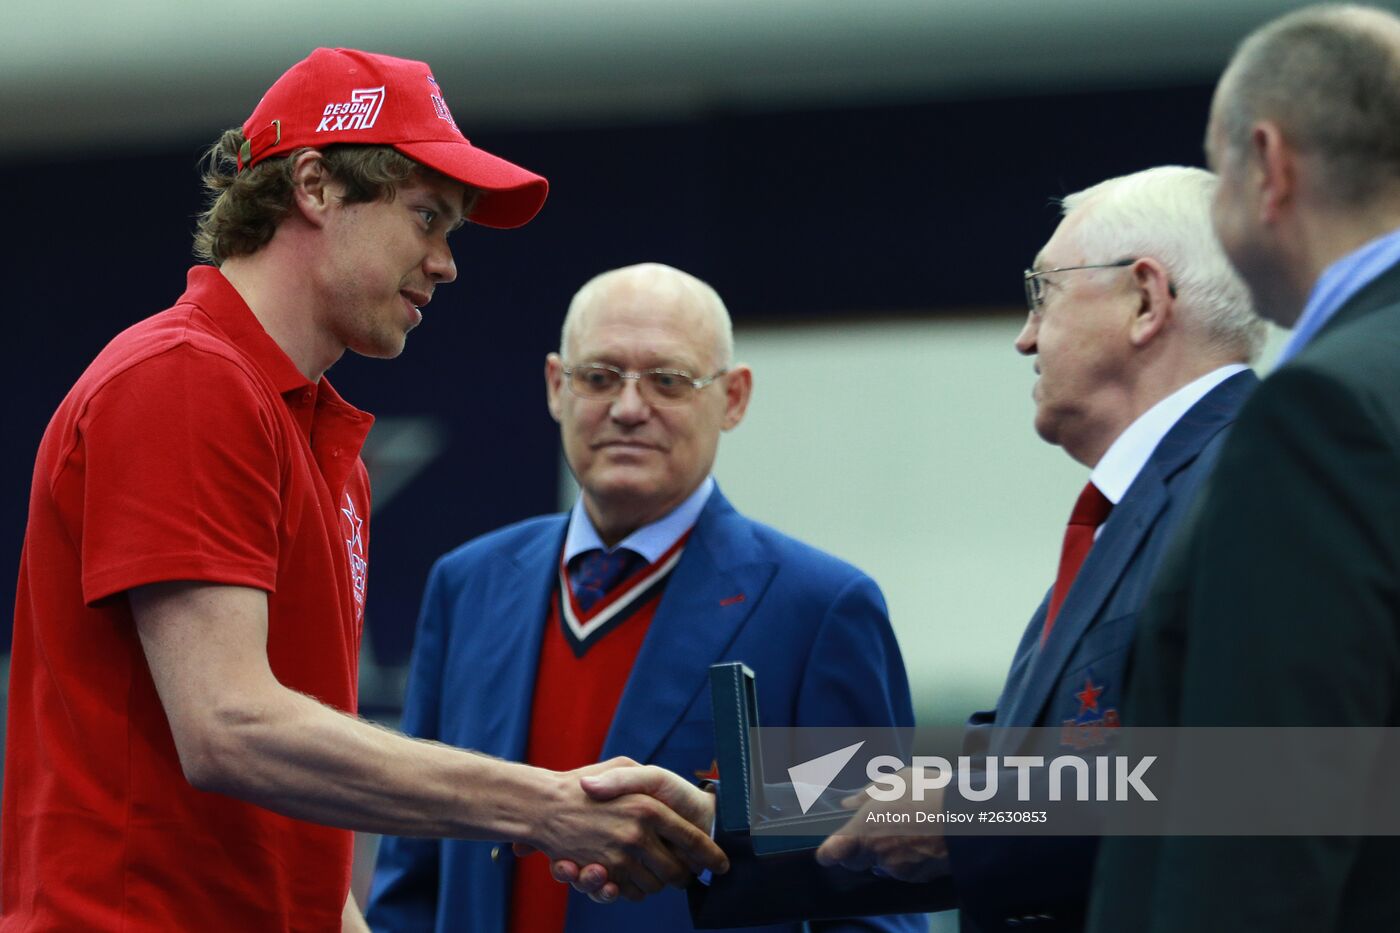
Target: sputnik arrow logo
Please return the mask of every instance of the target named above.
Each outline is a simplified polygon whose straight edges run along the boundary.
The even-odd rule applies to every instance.
[[[788,768],[788,772],[803,815],[816,802],[864,744],[863,741]]]

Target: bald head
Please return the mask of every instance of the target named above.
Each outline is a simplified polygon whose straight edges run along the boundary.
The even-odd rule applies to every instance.
[[[653,300],[658,307],[683,307],[695,317],[698,338],[713,355],[708,362],[710,371],[728,368],[733,364],[733,336],[730,316],[721,298],[711,286],[694,276],[670,266],[658,263],[642,263],[612,270],[599,274],[582,286],[572,299],[563,324],[560,341],[561,352],[566,359],[574,358],[577,347],[575,335],[583,330],[589,318],[612,300],[620,299],[632,302],[640,298]]]
[[[753,385],[750,368],[732,362],[732,334],[728,313],[715,290],[693,276],[665,265],[648,263],[605,272],[585,284],[571,302],[561,334],[561,352],[549,354],[544,367],[549,410],[560,426],[565,457],[579,484],[585,509],[605,543],[611,546],[635,530],[666,515],[700,487],[713,467],[721,434],[741,423]],[[618,374],[620,378],[596,382],[601,370]]]
[[[1276,122],[1292,147],[1316,159],[1319,194],[1340,205],[1353,206],[1383,195],[1400,194],[1400,17],[1377,8],[1347,5],[1311,6],[1275,20],[1249,36],[1240,47],[1220,83],[1215,104],[1226,158],[1237,158],[1248,149],[1251,130],[1261,119]]]

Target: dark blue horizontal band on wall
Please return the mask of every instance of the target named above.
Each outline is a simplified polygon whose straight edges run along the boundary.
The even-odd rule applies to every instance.
[[[468,134],[477,142],[550,178],[551,198],[534,224],[515,232],[468,228],[453,237],[460,278],[439,292],[401,359],[390,364],[347,356],[329,375],[350,401],[381,416],[431,417],[445,429],[443,451],[374,516],[369,583],[370,636],[381,662],[406,659],[422,584],[432,560],[448,548],[494,527],[555,507],[558,436],[543,403],[542,369],[572,292],[596,271],[642,260],[666,261],[711,281],[725,298],[737,323],[1013,306],[1023,300],[1020,274],[1052,230],[1058,213],[1050,199],[1115,175],[1162,163],[1198,164],[1211,88],[1190,87],[792,112],[716,112],[685,122]],[[200,194],[195,164],[221,127],[210,126],[209,137],[169,151],[111,156],[0,161],[6,181],[8,363],[0,372],[6,450],[0,523],[0,602],[12,605],[35,448],[49,416],[85,365],[117,330],[172,303],[182,290]],[[9,625],[0,626],[0,650],[9,650]]]

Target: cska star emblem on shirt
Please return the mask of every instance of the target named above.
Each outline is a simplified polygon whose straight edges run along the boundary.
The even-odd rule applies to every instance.
[[[352,595],[355,602],[357,620],[363,616],[367,573],[367,557],[363,536],[363,521],[350,494],[346,493],[344,497],[344,505],[340,510],[342,518],[341,523],[344,534],[350,572]]]
[[[1096,684],[1094,671],[1091,667],[1086,674],[1082,688],[1072,694],[1078,704],[1078,713],[1072,718],[1063,720],[1061,728],[1061,744],[1079,750],[1102,746],[1111,740],[1120,724],[1118,709],[1102,704],[1100,697],[1106,690],[1106,682],[1100,679]]]

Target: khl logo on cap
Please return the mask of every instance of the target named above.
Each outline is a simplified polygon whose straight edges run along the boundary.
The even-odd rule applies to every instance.
[[[433,75],[428,75],[427,80],[432,87],[433,92],[429,95],[436,114],[438,118],[449,123],[456,129],[456,124],[441,94],[440,88]]]
[[[322,119],[316,128],[316,132],[363,129],[371,129],[375,124],[385,97],[385,86],[374,88],[353,90],[349,101],[328,103],[324,109]]]

